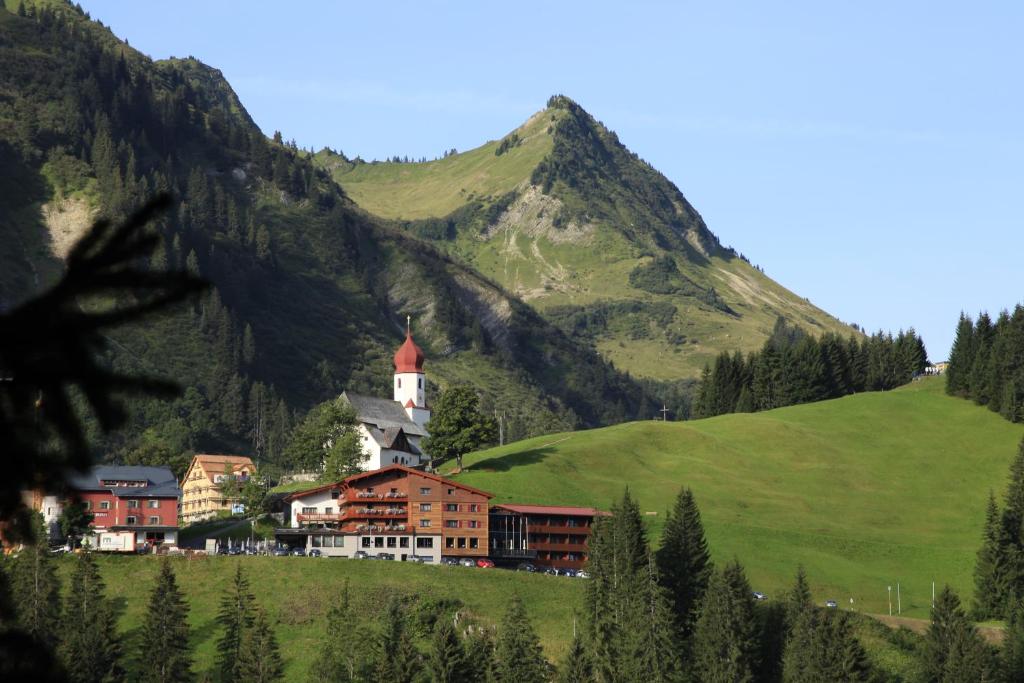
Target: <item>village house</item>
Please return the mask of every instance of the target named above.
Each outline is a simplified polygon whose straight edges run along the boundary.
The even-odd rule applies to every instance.
[[[255,465],[249,457],[234,455],[221,455],[197,454],[193,458],[182,482],[182,494],[181,517],[185,525],[212,518],[221,513],[229,514],[240,502],[239,496],[229,496],[224,494],[224,484],[233,481],[240,487],[256,474]]]
[[[491,507],[489,518],[489,556],[496,561],[529,561],[541,568],[582,569],[589,558],[588,544],[595,518],[609,514],[592,508],[579,507],[513,504],[499,504]]]
[[[466,558],[485,558],[488,554],[488,502],[492,494],[399,464],[392,464],[379,470],[358,474],[341,481],[294,493],[288,496],[290,527],[276,530],[276,537],[279,544],[318,550],[325,556],[354,557],[359,552],[371,555],[392,555],[394,560],[405,561],[414,556],[436,564],[443,557]]]
[[[181,492],[176,479],[170,469],[165,467],[104,465],[95,467],[88,473],[72,477],[69,486],[74,496],[82,501],[93,518],[90,531],[83,540],[97,550],[133,552],[142,547],[176,543],[178,527],[178,505]]]
[[[363,450],[369,457],[363,468],[371,471],[394,464],[417,467],[425,463],[425,456],[421,448],[421,439],[427,435],[426,425],[432,415],[426,404],[426,380],[423,368],[425,355],[412,339],[411,330],[407,324],[406,339],[394,355],[393,399],[377,398],[345,392],[341,396],[355,411]]]

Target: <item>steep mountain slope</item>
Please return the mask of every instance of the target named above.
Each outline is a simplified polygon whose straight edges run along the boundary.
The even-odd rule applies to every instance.
[[[765,341],[779,316],[818,334],[829,331],[847,335],[857,332],[771,280],[734,251],[723,247],[675,185],[623,146],[615,135],[567,97],[555,96],[547,107],[500,141],[491,141],[471,151],[421,163],[351,161],[325,150],[314,157],[361,207],[437,244],[522,298],[571,335],[597,348],[603,356],[636,375],[660,379],[695,377],[702,366],[723,350],[753,351]]]
[[[243,449],[274,462],[294,414],[345,389],[386,394],[390,389],[390,355],[400,341],[405,315],[413,315],[417,339],[427,350],[429,380],[442,384],[458,379],[477,385],[488,407],[508,413],[511,437],[613,422],[652,412],[656,402],[636,383],[576,343],[498,285],[407,232],[380,223],[357,208],[328,176],[291,146],[264,138],[221,73],[191,58],[155,62],[125,44],[73,6],[58,2],[35,2],[21,15],[0,11],[0,209],[0,303],[11,307],[60,273],[62,252],[96,215],[122,216],[157,190],[167,190],[181,201],[156,227],[165,243],[151,265],[190,268],[211,280],[216,288],[200,301],[145,325],[120,329],[110,338],[109,361],[118,368],[172,377],[188,388],[183,398],[171,404],[137,401],[132,430],[99,446],[108,457],[165,460],[189,449]]]
[[[891,392],[859,394],[841,399],[753,414],[739,414],[681,423],[646,422],[538,438],[467,456],[458,481],[498,493],[496,501],[607,506],[628,485],[658,536],[665,513],[681,486],[691,487],[699,505],[716,562],[738,557],[746,567],[754,588],[777,597],[790,585],[798,563],[805,566],[818,599],[832,598],[861,611],[884,613],[888,610],[886,586],[900,584],[904,615],[928,617],[932,581],[953,586],[968,603],[973,590],[972,572],[982,533],[989,490],[1002,491],[1023,430],[982,407],[945,395],[942,377],[913,383]]]

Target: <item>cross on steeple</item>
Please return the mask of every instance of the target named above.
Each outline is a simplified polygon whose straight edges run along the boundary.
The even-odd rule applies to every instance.
[[[407,315],[407,336],[411,335],[411,315]]]

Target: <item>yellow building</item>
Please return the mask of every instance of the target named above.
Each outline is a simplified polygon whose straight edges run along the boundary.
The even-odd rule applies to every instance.
[[[193,459],[182,481],[182,498],[181,513],[182,521],[185,525],[214,517],[221,511],[231,512],[232,506],[240,502],[238,497],[225,497],[221,490],[226,479],[233,478],[241,487],[257,471],[251,459],[247,456],[196,454]]]

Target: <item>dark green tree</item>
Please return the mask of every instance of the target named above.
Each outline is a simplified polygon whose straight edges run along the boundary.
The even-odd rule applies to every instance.
[[[171,568],[169,559],[164,558],[150,599],[138,652],[138,669],[144,679],[165,683],[178,683],[192,680],[191,667],[191,655],[189,646],[188,607],[177,585],[175,575]]]
[[[116,634],[116,620],[112,607],[104,594],[105,587],[91,553],[87,551],[78,556],[65,599],[60,650],[69,680],[78,683],[96,683],[122,680],[124,673],[120,664],[121,646]]]
[[[322,471],[326,480],[336,481],[359,471],[369,455],[362,450],[361,442],[357,429],[355,412],[343,398],[339,397],[323,403],[310,410],[305,417],[294,429],[284,450],[282,459],[290,466],[299,469]]]
[[[497,434],[497,427],[494,418],[481,412],[479,408],[479,397],[474,389],[466,385],[455,385],[442,392],[434,406],[431,418],[427,425],[429,436],[423,440],[423,447],[430,457],[433,466],[454,458],[461,470],[463,455],[495,441]]]
[[[1014,545],[1007,536],[994,496],[990,491],[982,545],[978,552],[974,573],[975,587],[973,613],[977,619],[998,618],[1004,616],[1008,598],[1013,590],[1014,574]]]
[[[327,615],[327,626],[321,641],[323,646],[313,665],[311,679],[319,683],[348,683],[356,681],[361,668],[361,663],[358,657],[358,648],[354,647],[350,636],[354,614],[352,614],[349,582],[346,577],[340,596],[333,603]]]
[[[494,679],[494,663],[495,650],[494,641],[489,631],[482,628],[477,628],[467,635],[465,647],[465,683],[492,683]]]
[[[1009,617],[1006,624],[1000,658],[1002,680],[1008,683],[1015,683],[1024,680],[1024,602],[1018,599],[1013,601]]]
[[[995,683],[999,678],[996,660],[993,653],[972,624],[965,621],[953,624],[950,631],[949,649],[946,656],[940,682],[945,683]]]
[[[261,609],[256,607],[253,625],[244,632],[241,654],[234,680],[240,683],[269,683],[284,679],[284,668],[275,634],[269,624],[265,612]]]
[[[95,517],[89,512],[85,503],[81,501],[75,501],[64,505],[58,521],[63,539],[71,539],[73,544],[87,532]]]
[[[759,644],[757,638],[758,626],[751,589],[740,564],[735,560],[720,571],[713,572],[704,596],[694,634],[693,671],[697,679],[711,683],[730,681],[740,683],[753,681],[758,662]]]
[[[588,653],[577,633],[574,638],[565,658],[560,666],[557,679],[558,683],[594,683],[594,676]]]
[[[939,683],[948,680],[969,680],[960,677],[959,671],[977,671],[979,656],[977,643],[981,642],[974,625],[969,621],[955,592],[947,585],[939,592],[932,610],[930,625],[925,635],[924,644],[921,651],[925,680],[931,683]]]
[[[431,640],[431,647],[427,657],[427,670],[429,674],[431,683],[463,683],[465,679],[466,668],[465,653],[454,624],[450,618],[444,617],[436,621]]]
[[[495,651],[495,679],[502,683],[538,683],[548,680],[550,676],[549,666],[543,655],[539,640],[530,622],[521,599],[518,595],[513,595],[499,628]]]
[[[421,665],[421,655],[415,648],[405,627],[406,618],[397,599],[393,597],[387,604],[380,628],[372,644],[373,662],[373,676],[375,680],[390,681],[397,683],[412,683]]]
[[[848,614],[832,610],[824,610],[811,606],[799,612],[793,625],[785,649],[782,680],[788,683],[800,683],[808,681],[845,681],[850,682],[871,680],[872,672],[866,652],[853,633],[853,626]]]
[[[239,666],[241,661],[244,636],[248,629],[252,628],[256,600],[250,591],[248,580],[243,573],[239,562],[231,584],[221,599],[221,603],[217,621],[223,629],[223,633],[217,644],[221,682],[232,683],[239,680]]]
[[[60,583],[56,574],[56,569],[48,551],[42,517],[36,513],[36,538],[33,544],[25,547],[12,562],[11,585],[17,621],[22,631],[51,648],[56,646],[59,633],[60,615]]]
[[[703,596],[711,573],[713,569],[699,510],[690,489],[680,490],[673,507],[667,516],[659,550],[656,557],[661,583],[666,589],[672,604],[677,633],[682,641],[689,640],[696,617],[696,608]]]
[[[676,632],[676,624],[669,597],[660,585],[657,569],[653,557],[649,557],[645,567],[630,580],[627,590],[635,597],[623,619],[621,654],[619,663],[620,673],[624,679],[654,683],[668,683],[679,680],[681,676],[681,666],[679,642]]]

